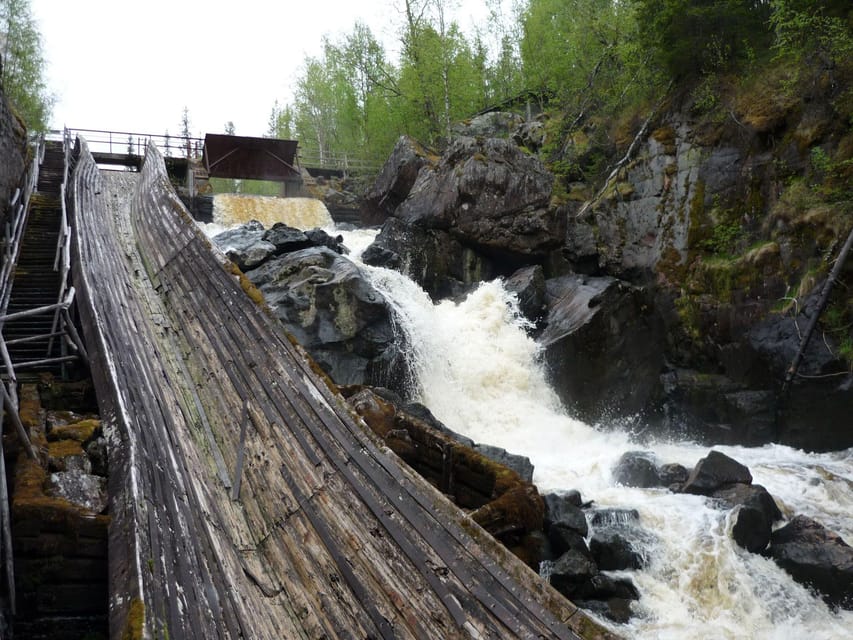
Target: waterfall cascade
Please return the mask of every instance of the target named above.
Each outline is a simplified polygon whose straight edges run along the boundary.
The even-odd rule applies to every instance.
[[[499,281],[484,283],[461,303],[445,301],[435,305],[415,283],[397,272],[362,265],[374,286],[392,303],[401,329],[407,334],[419,398],[446,426],[475,440],[528,456],[536,467],[534,479],[542,492],[576,489],[599,506],[637,509],[642,527],[651,534],[641,550],[648,561],[644,569],[628,573],[642,594],[630,624],[613,628],[625,637],[670,639],[721,638],[834,640],[849,637],[853,624],[853,611],[834,612],[770,560],[737,547],[731,537],[732,513],[712,507],[705,498],[657,489],[628,488],[615,485],[610,471],[625,450],[652,450],[662,463],[675,462],[690,468],[710,449],[687,442],[633,442],[628,434],[606,426],[595,428],[567,415],[547,383],[537,344],[526,334],[526,323],[518,315],[516,302]],[[853,543],[853,450],[813,455],[785,446],[769,445],[760,448],[714,447],[748,466],[756,483],[766,486],[786,515],[802,514],[812,517]],[[331,223],[299,225],[287,219],[280,220],[299,227],[326,226],[328,231],[343,234],[354,261],[376,232],[332,230]]]

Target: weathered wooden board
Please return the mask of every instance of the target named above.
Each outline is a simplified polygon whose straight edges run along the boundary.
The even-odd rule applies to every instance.
[[[84,144],[72,180],[76,245],[75,280],[102,415],[111,435],[111,636],[118,638],[129,629],[150,637],[193,638],[602,638],[613,637],[557,593],[377,441],[339,395],[329,388],[264,307],[251,299],[255,293],[199,232],[169,185],[162,157],[152,146],[140,174],[100,174]],[[239,500],[231,500],[245,401],[249,412]]]

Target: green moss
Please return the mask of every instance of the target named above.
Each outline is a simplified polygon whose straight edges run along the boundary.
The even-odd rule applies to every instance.
[[[100,420],[96,419],[86,419],[72,424],[56,426],[52,428],[48,436],[48,440],[52,441],[65,440],[73,440],[82,443],[86,442],[92,439],[100,432],[101,424]]]
[[[131,600],[130,605],[121,638],[121,640],[142,640],[144,636],[145,609],[144,604],[140,598],[136,597]]]

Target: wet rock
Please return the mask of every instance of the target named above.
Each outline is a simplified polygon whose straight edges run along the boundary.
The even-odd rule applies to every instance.
[[[825,602],[831,606],[847,609],[853,609],[853,549],[849,546],[836,534],[824,528],[821,524],[805,516],[796,516],[785,526],[772,533],[769,552],[774,561],[794,578],[798,582],[814,589],[820,593]]]
[[[738,483],[747,485],[752,483],[752,477],[747,467],[719,451],[713,450],[706,457],[699,460],[681,490],[685,493],[704,495],[710,495],[715,491],[729,485]]]
[[[558,558],[554,563],[548,581],[561,593],[571,600],[583,592],[585,586],[589,584],[592,577],[598,574],[598,570],[594,563],[587,555],[574,549],[570,549]]]
[[[574,494],[568,494],[564,495],[551,493],[543,496],[545,504],[545,520],[547,525],[552,525],[556,524],[575,531],[584,537],[588,534],[588,525],[585,513],[580,507],[575,504],[576,498]]]
[[[309,241],[311,246],[318,247],[326,247],[334,251],[339,254],[346,254],[350,251],[343,245],[343,237],[339,235],[333,237],[325,231],[318,228],[314,228],[304,232],[304,234]]]
[[[245,224],[217,235],[212,239],[227,257],[231,260],[243,271],[249,270],[261,264],[276,252],[276,245],[264,239],[266,231],[261,223],[253,220]]]
[[[617,598],[631,600],[637,600],[641,596],[630,578],[617,578],[601,573],[591,577],[584,597],[605,600],[611,598]]]
[[[46,493],[55,497],[60,497],[97,514],[105,510],[108,504],[108,500],[106,478],[87,474],[80,471],[50,473]]]
[[[547,537],[553,554],[557,557],[570,550],[574,550],[581,553],[589,558],[593,558],[584,538],[577,530],[558,523],[552,524],[548,527]]]
[[[619,624],[625,624],[629,622],[633,614],[631,607],[632,600],[628,599],[614,598],[610,598],[602,601],[596,600],[575,600],[574,603],[583,608],[606,618]]]
[[[637,551],[625,534],[610,530],[595,532],[590,540],[589,547],[593,559],[601,570],[631,570],[641,568],[644,563],[642,554]]]
[[[422,168],[429,165],[429,151],[408,136],[402,136],[397,142],[391,154],[383,166],[374,184],[364,196],[360,214],[362,223],[369,226],[382,224],[386,218],[392,215],[397,208],[408,196]]]
[[[277,317],[338,384],[370,384],[402,391],[405,383],[405,360],[391,321],[391,311],[384,297],[371,286],[354,263],[326,247],[312,247],[273,258],[245,274],[259,289]]]
[[[645,488],[661,486],[662,483],[653,453],[641,451],[633,451],[622,454],[613,471],[613,477],[614,481],[625,486]]]
[[[467,292],[474,283],[493,279],[501,274],[494,260],[461,243],[447,231],[439,229],[423,228],[408,224],[392,216],[386,220],[374,242],[361,257],[367,265],[391,267],[396,263],[402,271],[421,286],[435,300],[458,297]]]
[[[374,243],[363,251],[361,258],[364,263],[373,266],[381,267],[399,271],[402,267],[402,259],[398,253]]]
[[[545,280],[543,268],[537,264],[519,269],[506,279],[504,285],[507,290],[515,294],[518,300],[519,310],[529,321],[536,323],[541,319],[545,308]]]
[[[607,418],[630,416],[646,410],[657,392],[658,380],[663,362],[659,327],[649,308],[644,291],[625,282],[607,277],[596,278],[578,275],[568,275],[546,281],[548,311],[546,325],[540,339],[555,390],[572,413],[585,420],[593,422]]]
[[[738,483],[715,491],[711,494],[713,498],[721,502],[725,507],[738,509],[732,533],[733,539],[742,547],[755,553],[765,550],[770,540],[772,524],[782,518],[782,514],[772,497],[763,486],[759,485]]]
[[[274,255],[279,255],[299,250],[313,246],[312,242],[304,232],[300,230],[286,225],[282,223],[276,223],[262,235],[262,240],[270,243],[275,246]]]
[[[682,465],[675,463],[669,463],[661,466],[658,471],[662,486],[668,487],[671,489],[674,487],[680,488],[687,480],[689,476],[689,471]]]

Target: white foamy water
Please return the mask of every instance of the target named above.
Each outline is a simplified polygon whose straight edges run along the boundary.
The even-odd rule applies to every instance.
[[[283,198],[234,194],[219,194],[214,196],[213,224],[219,226],[221,230],[234,225],[256,220],[268,228],[279,222],[298,229],[326,228],[335,225],[324,203],[320,200],[312,198],[292,197]]]
[[[366,267],[373,283],[392,303],[410,343],[420,399],[447,426],[480,442],[496,445],[529,457],[536,468],[534,480],[542,491],[577,489],[600,506],[635,508],[640,512],[640,522],[656,539],[643,550],[649,561],[645,570],[623,573],[633,579],[642,596],[634,606],[636,617],[629,625],[612,625],[615,631],[629,638],[692,639],[704,638],[847,639],[853,626],[853,612],[832,613],[821,601],[791,579],[770,560],[741,549],[731,540],[732,513],[711,508],[702,497],[673,494],[663,489],[639,489],[614,486],[611,469],[624,451],[640,449],[653,449],[661,463],[678,462],[689,468],[710,449],[690,443],[634,444],[624,432],[603,432],[568,416],[547,383],[539,357],[539,346],[525,333],[525,324],[516,313],[516,300],[497,282],[484,283],[461,304],[446,301],[435,305],[416,284],[393,271]],[[812,516],[850,541],[853,537],[853,452],[809,454],[776,444],[759,448],[715,447],[749,466],[755,480],[770,491],[786,513]]]
[[[496,445],[529,457],[536,468],[534,479],[542,492],[579,489],[586,500],[594,500],[596,505],[638,509],[641,524],[655,539],[642,549],[649,562],[644,570],[620,573],[633,579],[642,596],[634,605],[635,617],[629,625],[610,625],[625,638],[673,640],[725,639],[798,640],[839,640],[851,637],[853,612],[833,612],[769,560],[743,550],[731,541],[732,513],[710,507],[702,497],[669,493],[666,489],[627,488],[614,485],[610,470],[625,450],[653,450],[661,463],[676,462],[690,468],[711,449],[687,442],[636,444],[624,432],[598,430],[567,415],[546,380],[538,346],[527,334],[514,299],[499,282],[484,283],[462,303],[443,302],[436,305],[415,283],[397,272],[361,265],[375,286],[389,299],[409,340],[419,399],[451,428],[480,442]],[[806,514],[853,542],[853,450],[827,454],[809,454],[777,444],[758,448],[713,447],[748,465],[756,483],[765,485],[787,515]],[[342,231],[321,224],[329,233],[342,235],[355,261],[376,235],[375,230]]]

